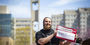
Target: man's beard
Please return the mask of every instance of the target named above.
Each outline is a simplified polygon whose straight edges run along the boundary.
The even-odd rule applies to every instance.
[[[51,29],[51,25],[44,25],[44,29],[47,30]]]

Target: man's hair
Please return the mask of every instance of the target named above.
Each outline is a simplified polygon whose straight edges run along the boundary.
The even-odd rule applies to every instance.
[[[90,45],[90,38],[85,40],[82,42],[82,45]]]
[[[52,21],[50,17],[45,17],[43,20],[43,25],[44,27],[44,22],[46,18],[48,18]]]

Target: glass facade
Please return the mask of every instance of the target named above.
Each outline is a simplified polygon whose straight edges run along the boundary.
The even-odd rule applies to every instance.
[[[11,14],[0,14],[0,36],[4,36],[8,37],[11,36],[11,28],[12,30],[11,26],[12,28],[11,21]]]

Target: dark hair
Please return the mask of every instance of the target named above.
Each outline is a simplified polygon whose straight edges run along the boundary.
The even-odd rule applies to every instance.
[[[90,38],[85,40],[82,42],[82,45],[90,45]]]

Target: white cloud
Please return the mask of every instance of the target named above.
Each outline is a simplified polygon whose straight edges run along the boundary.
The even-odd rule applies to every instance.
[[[30,16],[30,10],[29,12],[28,8],[25,7],[13,6],[11,8],[10,6],[10,11],[14,17],[26,17]]]
[[[15,17],[21,18],[25,18],[28,17],[29,19],[30,15],[30,10],[29,6],[26,5],[28,4],[21,2],[23,3],[20,3],[16,5],[10,5],[8,6],[12,15]]]
[[[52,5],[50,6],[61,6],[71,3],[80,1],[84,1],[82,0],[56,0],[58,1],[54,2],[48,6]]]

